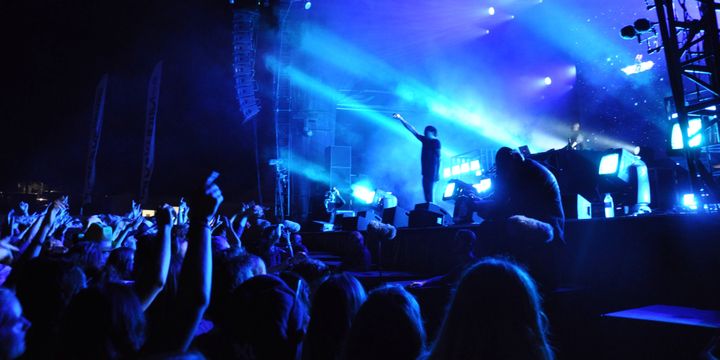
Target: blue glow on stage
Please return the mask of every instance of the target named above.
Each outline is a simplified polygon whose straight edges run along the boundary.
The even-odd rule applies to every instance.
[[[601,159],[599,167],[599,175],[606,175],[613,174],[617,173],[619,164],[620,154],[616,153],[611,153],[613,154],[604,155]]]

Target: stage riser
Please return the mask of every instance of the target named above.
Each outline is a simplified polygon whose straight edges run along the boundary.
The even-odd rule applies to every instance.
[[[636,218],[595,219],[566,222],[566,244],[557,255],[555,265],[544,251],[522,251],[516,243],[509,247],[498,234],[503,230],[496,224],[486,224],[463,227],[476,232],[479,240],[477,252],[482,255],[507,254],[529,266],[532,274],[556,268],[558,284],[581,289],[591,298],[596,298],[595,311],[608,311],[654,303],[665,303],[708,308],[720,308],[720,215],[677,215]],[[410,272],[429,276],[446,272],[454,265],[451,260],[452,240],[459,227],[400,229],[395,240],[382,242],[382,268]],[[313,249],[341,254],[347,233],[309,233],[304,235],[306,244]],[[366,241],[376,263],[378,243],[377,239],[367,238]]]

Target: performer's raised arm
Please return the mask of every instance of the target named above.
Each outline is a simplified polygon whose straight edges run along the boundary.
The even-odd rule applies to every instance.
[[[420,139],[422,135],[409,123],[399,114],[395,112],[392,116],[392,117],[401,121],[401,122],[407,130],[411,132],[416,138]]]

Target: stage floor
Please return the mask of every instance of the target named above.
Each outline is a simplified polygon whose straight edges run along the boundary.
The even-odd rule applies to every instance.
[[[715,330],[697,326],[665,324],[650,321],[619,319],[603,316],[607,313],[659,305],[679,306],[710,311],[720,309],[720,214],[680,214],[606,219],[570,220],[566,222],[566,241],[548,266],[548,257],[538,252],[504,246],[499,238],[497,224],[487,223],[477,225],[414,229],[400,228],[396,239],[382,242],[382,258],[378,263],[378,240],[366,239],[375,263],[381,265],[383,272],[354,273],[368,289],[388,282],[406,286],[413,281],[444,273],[456,264],[448,262],[455,232],[460,229],[470,229],[478,235],[480,254],[510,256],[527,266],[535,277],[543,279],[543,265],[551,268],[560,280],[551,286],[540,284],[547,315],[550,320],[551,340],[560,359],[691,358],[700,353],[716,334]],[[409,288],[420,303],[426,328],[430,339],[440,326],[450,295],[449,289],[435,288]],[[320,251],[331,264],[339,265],[348,234],[344,232],[304,233],[304,241],[311,250]]]
[[[477,234],[479,242],[477,252],[481,255],[504,255],[514,258],[530,268],[531,273],[539,271],[544,265],[556,273],[558,282],[544,290],[551,291],[555,288],[580,288],[604,300],[601,311],[611,311],[657,303],[664,303],[703,308],[720,308],[720,254],[720,214],[680,214],[676,215],[651,215],[639,217],[622,217],[609,219],[567,220],[565,228],[565,244],[558,249],[550,260],[540,251],[522,249],[516,246],[506,246],[500,238],[498,225],[488,222],[477,225],[423,228],[400,228],[394,240],[380,242],[368,237],[366,242],[373,256],[373,262],[385,270],[414,274],[419,278],[443,274],[456,265],[449,261],[454,233],[460,229],[469,229]],[[342,255],[348,232],[329,232],[325,233],[303,233],[304,241],[311,250]]]

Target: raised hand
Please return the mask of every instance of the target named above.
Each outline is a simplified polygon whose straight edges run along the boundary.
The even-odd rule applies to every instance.
[[[137,217],[141,217],[142,213],[142,207],[140,203],[137,203],[133,200],[132,200],[130,212],[126,216],[134,221]]]
[[[14,258],[13,256],[13,252],[17,252],[20,250],[11,244],[10,243],[10,237],[0,240],[0,263],[11,264]]]
[[[177,223],[179,224],[183,224],[187,223],[188,217],[188,211],[189,209],[187,203],[184,198],[181,198],[178,206],[178,210]]]
[[[55,200],[50,206],[46,214],[45,215],[45,219],[47,223],[51,225],[56,223],[56,221],[60,218],[62,214],[67,208],[67,197],[63,197]]]
[[[167,204],[165,204],[156,211],[156,217],[158,228],[165,226],[171,226],[174,224],[176,215],[173,207]]]
[[[29,212],[29,207],[28,203],[24,202],[20,202],[19,204],[19,208],[22,212],[22,216],[27,216],[29,215],[28,210]]]
[[[392,116],[394,118],[402,121],[406,120],[398,113],[394,113]]]
[[[170,350],[183,352],[187,351],[197,327],[210,301],[212,277],[212,258],[210,221],[214,218],[223,199],[222,193],[215,182],[219,175],[217,172],[212,172],[206,180],[201,191],[193,197],[190,203],[190,225],[188,237],[188,248],[182,267],[178,283],[178,290],[176,299],[178,312],[171,325],[174,332]]]
[[[190,217],[191,221],[199,221],[205,224],[210,224],[214,217],[220,205],[224,199],[220,188],[215,184],[215,180],[219,177],[219,173],[213,171],[206,180],[202,192],[195,196],[190,204]]]
[[[226,231],[226,237],[230,245],[237,248],[241,247],[241,242],[240,237],[235,230],[232,225],[237,215],[235,215],[230,219],[226,216],[223,217],[223,221],[225,225]]]

